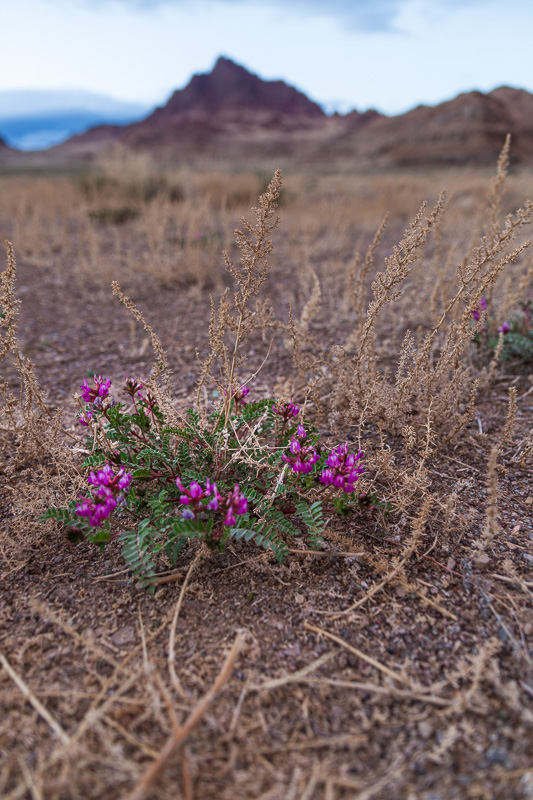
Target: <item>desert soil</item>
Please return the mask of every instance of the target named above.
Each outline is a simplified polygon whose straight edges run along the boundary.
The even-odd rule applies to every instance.
[[[26,530],[9,539],[14,496],[5,491],[0,502],[3,518],[0,617],[0,795],[5,798],[52,798],[75,800],[128,798],[172,734],[172,712],[180,725],[212,685],[239,631],[244,641],[229,680],[176,754],[171,757],[145,796],[177,800],[336,800],[376,798],[384,800],[504,800],[533,797],[533,662],[531,474],[508,464],[500,476],[500,536],[485,548],[476,548],[485,519],[487,458],[506,409],[508,383],[513,380],[519,395],[519,426],[525,434],[533,405],[528,367],[508,365],[480,404],[478,419],[432,470],[433,487],[444,493],[458,492],[468,526],[443,534],[429,522],[423,541],[395,578],[376,569],[376,562],[395,564],[405,551],[402,537],[373,514],[330,520],[323,555],[294,554],[285,565],[278,565],[271,555],[238,543],[221,556],[190,547],[179,567],[164,574],[152,597],[125,572],[118,548],[111,545],[103,553],[88,543],[73,544],[55,524],[40,525],[29,516]],[[51,403],[65,409],[66,423],[74,431],[72,394],[91,369],[113,378],[117,385],[126,375],[147,373],[152,360],[141,330],[133,331],[128,314],[107,292],[70,290],[54,269],[19,261],[18,288],[22,302],[19,330],[24,353],[32,359]],[[177,395],[184,402],[193,390],[196,372],[195,347],[205,348],[209,308],[207,296],[194,289],[143,289],[135,297],[168,349]],[[288,352],[278,344],[253,390],[266,393],[292,365]],[[169,634],[180,593],[181,603],[175,629],[175,682],[169,672]]]

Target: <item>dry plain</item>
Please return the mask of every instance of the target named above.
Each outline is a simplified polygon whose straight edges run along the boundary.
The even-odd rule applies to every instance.
[[[161,560],[155,594],[150,596],[125,570],[118,547],[73,542],[55,522],[37,522],[48,505],[64,502],[75,489],[83,445],[73,395],[92,371],[111,377],[117,388],[128,375],[148,376],[155,359],[146,333],[111,294],[110,281],[117,280],[161,338],[170,366],[175,407],[182,410],[194,400],[198,361],[208,350],[210,306],[232,282],[220,253],[239,259],[232,232],[272,176],[266,171],[160,169],[144,157],[120,153],[97,168],[59,173],[7,171],[0,176],[0,234],[15,245],[18,346],[32,364],[48,410],[63,412],[49,453],[24,439],[24,415],[2,415],[0,657],[0,796],[76,800],[150,797],[192,800],[503,799],[533,797],[532,461],[533,360],[498,351],[498,328],[533,303],[533,257],[525,245],[532,232],[525,200],[531,192],[531,171],[513,169],[504,182],[487,169],[380,172],[285,170],[267,282],[261,291],[274,313],[247,343],[251,393],[257,398],[280,395],[307,404],[306,413],[330,444],[359,441],[366,457],[365,488],[376,493],[380,506],[362,506],[344,518],[328,513],[324,550],[314,555],[296,540],[288,562],[280,566],[270,554],[238,542],[219,555],[193,542],[176,568]],[[205,709],[201,705],[239,633],[240,651],[219,695]],[[21,380],[12,352],[1,363],[6,386],[17,398]],[[489,302],[486,321],[495,343],[479,328],[476,343],[473,312],[483,295]],[[169,759],[160,760],[173,734],[196,714],[198,718]],[[216,391],[208,385],[205,402],[216,405]],[[388,213],[388,223],[373,246],[374,235]],[[424,199],[429,205],[410,229]],[[69,451],[69,459],[58,466],[58,453]]]

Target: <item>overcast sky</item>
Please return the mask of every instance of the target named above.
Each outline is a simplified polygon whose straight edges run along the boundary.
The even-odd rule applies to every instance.
[[[231,58],[265,79],[281,78],[305,92],[329,111],[374,108],[387,113],[400,113],[420,103],[434,104],[474,88],[486,91],[504,84],[533,90],[533,61],[531,42],[533,27],[533,2],[529,0],[322,0],[0,0],[2,39],[0,47],[0,89],[84,89],[142,103],[164,103],[174,88],[183,88],[193,73],[209,71],[220,54]]]

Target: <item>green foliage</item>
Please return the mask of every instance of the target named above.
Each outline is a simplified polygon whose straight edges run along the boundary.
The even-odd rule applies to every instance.
[[[324,522],[322,509],[322,505],[318,500],[310,505],[304,502],[299,502],[296,507],[299,515],[306,526],[308,531],[310,546],[314,549],[319,549],[323,543],[322,534],[324,530]]]
[[[489,360],[501,345],[501,351],[499,356],[502,361],[519,360],[527,363],[533,360],[533,300],[525,302],[520,302],[518,309],[502,326],[498,327],[488,306],[486,323],[482,330],[476,333],[474,341],[481,353]],[[503,340],[500,346],[500,337],[503,333]]]

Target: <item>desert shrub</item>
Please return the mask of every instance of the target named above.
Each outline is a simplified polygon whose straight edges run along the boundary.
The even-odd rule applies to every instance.
[[[516,307],[532,281],[531,268],[522,271],[520,280],[513,279],[498,292],[507,271],[530,245],[522,233],[530,222],[533,204],[527,200],[523,207],[499,220],[502,188],[508,165],[509,140],[501,154],[497,175],[491,186],[484,230],[461,258],[454,253],[455,263],[445,276],[427,259],[430,237],[437,234],[436,255],[442,247],[440,228],[447,209],[447,199],[442,193],[431,212],[423,204],[398,245],[385,258],[385,269],[376,272],[375,255],[382,242],[388,219],[380,226],[365,255],[356,254],[347,280],[353,325],[342,341],[325,343],[313,333],[310,323],[321,302],[321,287],[318,275],[299,320],[292,317],[287,329],[292,338],[294,359],[304,382],[312,387],[316,410],[337,433],[351,431],[360,444],[362,437],[372,435],[377,444],[373,449],[365,443],[369,472],[383,477],[382,489],[396,506],[406,507],[401,498],[427,490],[426,469],[436,452],[461,436],[474,417],[477,391],[492,379],[501,352],[494,353],[498,339],[516,344],[518,340],[513,331],[498,333],[506,309]],[[408,315],[420,320],[416,331],[404,328],[391,352],[391,328],[395,307],[400,320]],[[486,296],[492,298],[491,328],[487,328]],[[489,352],[489,358],[475,359],[481,343]],[[527,344],[521,339],[522,352],[527,353]],[[487,341],[487,331],[496,333]],[[387,347],[379,341],[386,338]]]
[[[121,225],[138,217],[139,215],[139,210],[131,206],[110,207],[104,206],[89,211],[89,217],[94,220],[102,224]]]

